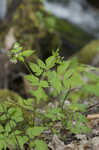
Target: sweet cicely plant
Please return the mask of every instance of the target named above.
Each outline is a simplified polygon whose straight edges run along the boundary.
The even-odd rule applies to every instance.
[[[29,72],[24,78],[29,82],[31,88],[30,93],[32,98],[24,99],[19,97],[16,101],[10,100],[5,103],[1,102],[0,109],[1,116],[0,119],[1,124],[0,125],[0,144],[0,149],[8,147],[7,146],[13,149],[17,148],[24,149],[24,144],[28,144],[29,149],[33,148],[36,150],[47,150],[48,148],[46,141],[43,136],[46,136],[45,131],[49,130],[53,133],[61,134],[60,131],[61,129],[68,130],[75,134],[82,133],[90,132],[90,130],[87,126],[87,120],[84,114],[86,110],[86,105],[78,102],[82,100],[87,96],[89,97],[93,95],[99,96],[98,92],[99,88],[99,77],[95,74],[90,71],[93,70],[97,70],[96,68],[80,64],[78,62],[76,58],[71,59],[67,61],[63,60],[59,55],[58,51],[54,52],[52,56],[48,57],[44,62],[38,58],[35,63],[28,61],[30,62],[25,61],[27,57],[30,57],[35,52],[32,50],[28,50],[24,51],[20,44],[16,43],[13,48],[9,53],[10,61],[14,63],[18,61],[22,62],[27,68]],[[60,129],[57,129],[55,125],[58,121],[61,124]],[[89,82],[86,82],[83,77],[87,78]]]

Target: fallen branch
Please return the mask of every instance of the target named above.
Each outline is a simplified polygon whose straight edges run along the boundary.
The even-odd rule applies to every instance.
[[[99,119],[99,114],[90,114],[92,115],[87,115],[87,118],[88,120]]]

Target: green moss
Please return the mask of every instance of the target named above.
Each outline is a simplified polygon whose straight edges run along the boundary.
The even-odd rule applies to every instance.
[[[3,103],[7,103],[11,104],[12,101],[13,103],[13,104],[18,102],[19,99],[22,99],[21,96],[20,96],[16,93],[12,91],[5,89],[1,89],[0,92],[0,103],[3,102]]]
[[[96,55],[99,54],[99,40],[95,40],[91,42],[81,49],[79,53],[77,55],[78,58],[81,63],[87,64],[91,64]]]
[[[29,122],[27,123],[31,122],[32,116],[33,115],[32,112],[33,111],[28,110],[28,106],[26,105],[25,104],[26,100],[21,97],[21,96],[14,92],[6,89],[7,90],[1,89],[0,92],[0,105],[3,104],[6,109],[12,108],[13,107],[17,107],[21,108],[22,112],[23,112],[24,122],[22,123],[26,122],[24,123]],[[30,109],[32,110],[32,108]]]

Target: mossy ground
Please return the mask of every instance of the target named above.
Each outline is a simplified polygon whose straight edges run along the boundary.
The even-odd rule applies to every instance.
[[[24,117],[25,120],[23,121],[27,121],[24,123],[28,122],[29,124],[29,120],[31,123],[32,111],[31,111],[27,109],[29,108],[24,106],[26,106],[25,103],[26,100],[21,97],[20,95],[15,92],[5,89],[0,89],[0,106],[2,106],[2,104],[7,111],[9,108],[14,108],[15,107],[16,108],[17,107],[21,109],[23,113]],[[32,108],[30,109],[32,110]]]
[[[84,47],[79,51],[81,52],[78,52],[77,56],[79,60],[79,62],[86,64],[92,64],[92,62],[95,57],[95,56],[99,54],[99,40],[95,40],[91,42],[90,42]]]

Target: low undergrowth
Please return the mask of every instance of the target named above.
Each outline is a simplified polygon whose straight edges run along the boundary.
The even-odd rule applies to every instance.
[[[79,102],[85,98],[89,98],[94,95],[99,97],[99,76],[93,72],[98,71],[98,69],[87,65],[79,64],[76,58],[71,59],[67,61],[63,60],[59,55],[58,50],[52,53],[54,54],[48,58],[44,62],[38,58],[36,63],[31,62],[27,62],[24,60],[34,54],[34,50],[29,50],[23,51],[23,48],[17,42],[12,49],[9,54],[10,60],[13,63],[17,63],[17,61],[21,61],[27,68],[30,73],[24,77],[28,80],[31,87],[30,93],[33,98],[24,99],[20,98],[16,102],[10,99],[4,102],[0,99],[0,150],[8,148],[11,149],[26,149],[23,147],[27,144],[30,150],[32,147],[36,150],[48,150],[47,142],[44,137],[47,131],[51,131],[52,134],[60,134],[61,129],[67,130],[75,134],[85,133],[89,133],[91,131],[87,125],[87,119],[84,114],[87,106]],[[55,126],[58,121],[60,124],[60,129]]]

